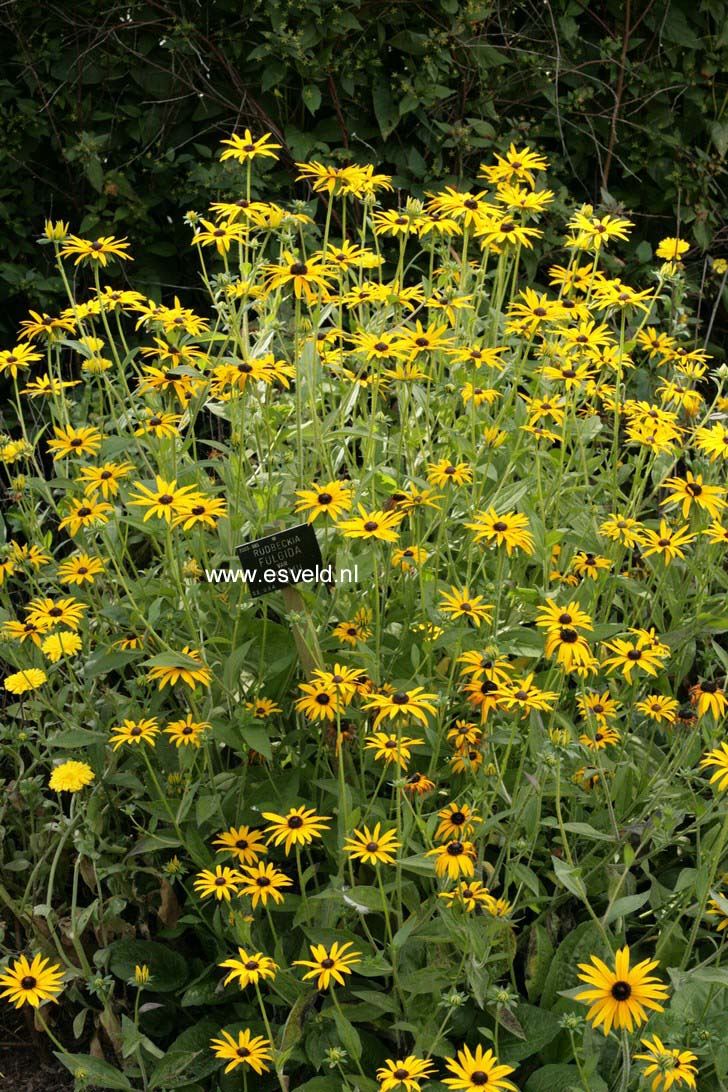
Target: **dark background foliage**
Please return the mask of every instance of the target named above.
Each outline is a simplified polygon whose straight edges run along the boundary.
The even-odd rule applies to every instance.
[[[436,180],[472,184],[480,162],[513,140],[542,148],[552,161],[551,177],[564,183],[576,199],[629,209],[640,217],[639,237],[653,242],[678,230],[694,243],[694,255],[724,256],[728,247],[725,217],[725,155],[728,144],[728,7],[723,0],[530,0],[514,3],[467,0],[187,0],[64,0],[60,3],[11,0],[0,7],[0,281],[6,304],[0,317],[1,335],[9,337],[29,303],[53,308],[60,296],[49,253],[34,245],[46,216],[67,219],[76,233],[129,235],[135,256],[134,284],[158,295],[196,286],[199,277],[182,214],[188,208],[203,212],[210,199],[229,190],[234,175],[218,163],[219,139],[239,127],[273,132],[284,148],[281,163],[265,167],[258,195],[272,198],[309,197],[306,185],[294,182],[297,158],[373,162],[394,174],[396,185],[420,195]],[[651,250],[644,245],[638,260],[648,261]]]

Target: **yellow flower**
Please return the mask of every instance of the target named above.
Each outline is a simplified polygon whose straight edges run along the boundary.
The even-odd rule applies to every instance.
[[[296,503],[295,508],[296,513],[308,511],[307,522],[312,523],[321,514],[325,514],[336,520],[341,513],[349,511],[351,504],[352,489],[339,481],[333,480],[320,485],[313,481],[310,488],[296,491],[296,496],[300,498]]]
[[[252,897],[252,908],[256,907],[259,900],[266,907],[268,898],[272,898],[276,903],[283,903],[284,897],[279,889],[291,886],[292,882],[282,871],[278,870],[270,863],[261,863],[248,867],[241,872],[240,887],[241,893]]]
[[[71,234],[68,241],[59,252],[61,257],[77,255],[74,265],[78,265],[82,261],[89,260],[105,267],[110,256],[125,260],[132,260],[131,256],[124,252],[130,247],[125,238],[117,239],[113,236],[100,237],[95,240],[86,240]]]
[[[270,1067],[264,1063],[271,1061],[270,1041],[260,1036],[253,1036],[249,1028],[238,1031],[236,1040],[228,1031],[222,1030],[220,1039],[211,1039],[211,1046],[216,1058],[229,1061],[224,1071],[225,1075],[240,1065],[249,1066],[256,1074],[260,1075],[264,1072],[268,1072]]]
[[[59,965],[50,963],[48,958],[43,958],[38,952],[30,964],[24,954],[0,975],[0,986],[7,987],[0,993],[0,997],[7,997],[18,1009],[27,1004],[34,1008],[38,1008],[42,1002],[48,1000],[56,1002],[57,996],[62,990],[62,979],[63,973]]]
[[[377,1079],[380,1083],[380,1092],[392,1092],[397,1089],[404,1088],[406,1092],[420,1092],[420,1082],[431,1078],[436,1071],[432,1063],[428,1060],[420,1059],[410,1054],[407,1058],[394,1060],[387,1058],[383,1067],[377,1070]]]
[[[188,713],[185,718],[170,722],[164,730],[165,734],[168,734],[177,747],[191,745],[199,748],[201,744],[201,736],[207,731],[212,729],[212,725],[208,722],[199,722],[193,719],[192,714]]]
[[[55,439],[48,442],[48,449],[55,452],[54,461],[63,457],[85,455],[96,455],[101,445],[102,438],[99,430],[94,427],[83,427],[77,430],[71,426],[61,428],[54,426]]]
[[[648,973],[658,966],[658,961],[644,960],[630,969],[630,948],[626,946],[616,952],[614,970],[596,956],[591,957],[591,964],[578,964],[583,973],[578,976],[581,981],[587,983],[589,988],[575,995],[575,999],[591,1005],[586,1018],[596,1028],[602,1026],[603,1034],[608,1035],[612,1027],[630,1032],[648,1019],[647,1009],[664,1012],[661,1002],[667,998],[669,988]]]
[[[244,825],[237,828],[233,827],[216,838],[212,844],[222,847],[215,852],[220,853],[231,853],[235,855],[240,863],[245,865],[257,863],[259,856],[267,854],[268,850],[263,841],[261,832]]]
[[[43,670],[34,668],[27,669],[10,675],[4,680],[4,688],[11,693],[20,695],[27,692],[37,689],[47,681],[47,676]]]
[[[428,723],[427,714],[436,715],[436,707],[431,703],[437,700],[437,694],[424,692],[424,687],[416,687],[407,691],[397,691],[393,693],[375,694],[370,696],[367,704],[362,707],[366,710],[374,709],[378,710],[374,723],[375,730],[384,719],[407,718],[414,718],[424,725]]]
[[[454,839],[441,846],[436,847],[428,851],[425,856],[436,856],[435,869],[437,876],[448,875],[450,879],[456,879],[461,875],[470,877],[474,875],[474,861],[477,855],[472,841]]]
[[[60,632],[48,635],[42,642],[41,649],[51,663],[56,663],[64,656],[73,655],[82,649],[82,640],[76,633],[69,631],[60,631]]]
[[[256,984],[259,979],[274,979],[278,966],[270,957],[264,956],[262,952],[249,954],[242,948],[238,948],[238,958],[233,957],[222,962],[218,966],[231,971],[223,982],[226,986],[237,978],[242,989],[251,983]]]
[[[70,760],[55,766],[49,781],[49,787],[55,791],[67,791],[73,793],[78,791],[93,780],[95,776],[90,766],[80,761]]]
[[[439,606],[439,610],[450,615],[454,619],[463,617],[473,622],[477,628],[483,620],[490,622],[494,606],[482,603],[483,596],[471,596],[467,587],[460,590],[451,585],[451,593],[445,592],[439,592],[443,601]]]
[[[302,979],[317,978],[317,989],[327,989],[331,980],[341,985],[346,984],[343,975],[352,973],[351,967],[362,961],[358,957],[362,954],[357,951],[345,951],[353,946],[351,941],[340,944],[336,941],[328,951],[323,944],[309,945],[313,960],[293,960],[293,966],[303,966],[313,968],[304,975]]]
[[[193,883],[194,890],[203,898],[213,896],[219,901],[223,900],[230,902],[232,894],[237,894],[238,885],[242,878],[238,871],[229,867],[217,865],[214,872],[210,870],[204,870],[199,873]]]
[[[687,241],[674,237],[667,237],[661,240],[655,252],[656,257],[666,261],[677,261],[690,249],[690,245]]]
[[[379,510],[368,511],[359,503],[359,516],[337,522],[336,526],[347,538],[356,538],[375,539],[392,542],[396,541],[398,534],[394,529],[404,517],[404,512],[386,512]]]
[[[346,839],[343,846],[344,851],[353,859],[358,859],[367,864],[375,865],[379,863],[394,864],[396,859],[391,854],[401,847],[401,843],[396,841],[396,831],[392,830],[381,833],[381,824],[377,823],[372,831],[366,825],[360,830],[354,830],[352,836]]]
[[[200,651],[184,646],[180,653],[166,653],[161,655],[163,659],[172,657],[177,661],[172,664],[159,664],[159,656],[149,661],[151,668],[147,677],[149,681],[159,680],[159,690],[164,689],[167,685],[174,686],[181,680],[194,691],[197,683],[208,688],[211,684],[212,672],[202,662]]]
[[[269,821],[269,826],[265,828],[265,833],[269,834],[268,844],[272,843],[277,846],[285,842],[285,852],[287,856],[292,846],[304,845],[313,841],[314,837],[320,837],[323,830],[329,829],[325,822],[331,816],[317,816],[314,809],[307,809],[303,806],[296,808],[291,808],[286,815],[267,812],[263,813],[263,817]]]
[[[220,162],[232,159],[242,164],[257,157],[267,157],[278,160],[274,150],[279,150],[282,146],[270,140],[272,134],[268,131],[255,141],[250,130],[246,128],[242,137],[235,133],[229,138],[223,138],[220,143],[226,146],[220,155]]]

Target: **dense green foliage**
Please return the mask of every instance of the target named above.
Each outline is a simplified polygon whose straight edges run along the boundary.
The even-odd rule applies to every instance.
[[[219,139],[239,125],[273,132],[285,147],[283,159],[265,178],[266,197],[308,197],[307,186],[295,182],[295,160],[317,158],[378,162],[412,192],[424,191],[432,178],[472,181],[480,160],[514,139],[527,140],[548,152],[555,175],[586,201],[617,201],[646,215],[645,232],[656,239],[676,228],[718,257],[727,238],[721,212],[728,131],[728,27],[724,0],[660,0],[632,6],[629,0],[504,3],[467,0],[386,3],[356,0],[222,0],[201,5],[170,0],[102,0],[46,5],[13,0],[0,10],[0,45],[5,63],[0,86],[0,282],[12,301],[2,326],[12,330],[28,296],[50,305],[61,288],[52,266],[38,270],[34,239],[46,215],[65,218],[84,235],[103,228],[131,237],[137,255],[136,278],[157,291],[199,283],[179,207],[202,208],[229,180],[214,155]]]

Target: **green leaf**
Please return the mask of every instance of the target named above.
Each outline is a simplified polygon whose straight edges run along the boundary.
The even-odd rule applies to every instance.
[[[382,138],[386,140],[394,129],[399,119],[399,109],[397,104],[393,101],[388,84],[385,79],[380,79],[375,84],[373,90],[373,101],[375,114]]]
[[[136,965],[146,964],[150,973],[150,980],[145,989],[154,992],[170,992],[178,990],[188,979],[188,964],[186,959],[180,954],[158,942],[139,940],[121,940],[112,944],[108,950],[110,954],[109,965],[112,974],[125,981],[133,978]]]
[[[198,1057],[199,1051],[181,1051],[177,1050],[168,1052],[161,1060],[149,1076],[148,1087],[150,1091],[157,1088],[172,1089],[189,1083],[191,1078],[187,1074],[193,1061]]]
[[[270,740],[266,728],[259,724],[250,724],[240,727],[240,734],[245,742],[251,748],[262,755],[269,760],[272,759],[272,752]]]
[[[358,1033],[354,1027],[338,1009],[333,1011],[333,1015],[341,1045],[345,1048],[354,1059],[358,1060],[362,1053],[361,1040]]]
[[[89,1055],[54,1052],[55,1056],[63,1066],[78,1078],[79,1073],[83,1073],[86,1081],[91,1084],[104,1089],[131,1090],[133,1086],[125,1075],[107,1062]]]
[[[321,105],[322,97],[321,92],[317,86],[313,85],[306,85],[302,92],[302,98],[304,103],[311,114],[315,114]]]
[[[643,906],[650,896],[650,890],[641,893],[622,897],[616,900],[610,909],[604,921],[605,926],[618,918],[628,916]]]
[[[549,1064],[538,1070],[530,1076],[525,1085],[525,1092],[569,1092],[571,1088],[579,1089],[583,1088],[578,1068],[574,1065],[554,1064]],[[589,1078],[589,1092],[606,1092],[608,1086],[606,1082],[595,1073]]]
[[[583,900],[585,897],[586,893],[580,869],[569,865],[567,862],[552,855],[552,863],[557,881],[574,895]]]

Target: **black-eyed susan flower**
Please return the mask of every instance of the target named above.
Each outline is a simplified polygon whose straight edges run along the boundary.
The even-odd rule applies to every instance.
[[[202,870],[197,876],[193,883],[194,888],[201,898],[215,897],[219,901],[223,900],[230,902],[232,894],[237,894],[238,886],[241,880],[240,873],[236,870],[226,866],[217,865],[214,872],[210,870]]]
[[[333,480],[320,485],[314,482],[308,489],[296,490],[296,496],[300,498],[296,503],[294,510],[298,513],[307,512],[307,522],[312,523],[320,514],[326,514],[336,521],[341,514],[349,511],[351,506],[352,489],[339,481]]]
[[[277,869],[270,863],[261,862],[255,865],[247,867],[241,870],[240,879],[240,893],[252,897],[252,907],[255,908],[260,900],[265,908],[270,897],[277,903],[281,903],[285,900],[281,889],[292,885],[292,881],[281,871]]]
[[[294,703],[296,709],[301,712],[311,721],[326,720],[333,722],[339,714],[345,710],[346,704],[344,697],[333,685],[319,679],[311,683],[299,683],[299,688],[303,693]]]
[[[374,759],[381,759],[387,764],[395,763],[405,770],[411,758],[411,748],[422,744],[424,740],[382,732],[376,732],[366,737],[365,750],[374,750]]]
[[[131,255],[125,253],[130,244],[125,238],[118,239],[113,236],[100,237],[94,240],[87,240],[71,234],[60,251],[60,257],[72,256],[76,255],[75,266],[84,261],[90,261],[104,267],[106,266],[110,257],[125,260],[132,260]]]
[[[515,1092],[516,1086],[506,1078],[514,1072],[514,1068],[500,1063],[491,1049],[484,1051],[479,1044],[473,1054],[466,1045],[457,1052],[456,1059],[446,1059],[446,1068],[454,1076],[442,1078],[442,1082],[454,1090],[462,1092],[481,1092],[484,1087],[491,1092]]]
[[[268,979],[273,980],[279,967],[271,958],[266,956],[262,952],[248,953],[239,946],[237,958],[232,957],[217,965],[230,971],[224,981],[224,985],[226,986],[237,979],[241,987],[244,988],[251,983],[255,985],[260,980]]]
[[[435,463],[428,464],[427,478],[430,484],[441,487],[448,485],[459,485],[472,483],[473,477],[472,471],[466,463],[458,462],[454,463],[448,459],[444,458]]]
[[[154,515],[170,523],[181,511],[181,501],[193,491],[192,486],[178,487],[176,479],[166,480],[157,474],[155,478],[155,489],[150,489],[137,482],[135,486],[138,492],[130,495],[129,504],[147,509],[143,518],[145,523]]]
[[[36,624],[42,624],[46,623],[50,626],[64,625],[74,631],[78,630],[82,620],[84,612],[88,609],[86,605],[73,598],[60,599],[56,600],[48,597],[35,597],[29,604],[27,610],[28,620]]]
[[[395,863],[394,853],[401,847],[401,843],[396,840],[396,830],[381,832],[381,824],[377,823],[372,831],[366,825],[360,830],[355,829],[350,837],[345,840],[343,847],[344,851],[353,859],[358,859],[367,864],[376,865],[380,863],[391,864]]]
[[[232,244],[241,240],[248,232],[247,224],[238,220],[221,221],[214,223],[201,217],[198,223],[202,224],[202,228],[197,227],[192,240],[192,245],[215,246],[220,256],[224,257],[229,251]]]
[[[599,577],[599,574],[612,568],[612,561],[608,558],[586,551],[581,550],[576,553],[571,562],[571,569],[577,576],[589,578],[596,581]]]
[[[634,225],[631,221],[608,214],[600,218],[588,215],[583,212],[576,212],[568,223],[568,227],[574,234],[573,245],[585,250],[598,251],[614,239],[627,240],[629,231]]]
[[[266,719],[277,714],[282,713],[282,708],[273,700],[263,696],[259,696],[251,701],[245,701],[245,707],[255,719]]]
[[[0,993],[0,997],[6,997],[18,1009],[27,1004],[36,1009],[45,1001],[57,1002],[57,997],[62,991],[62,981],[63,973],[59,965],[51,963],[38,952],[29,964],[26,956],[22,955],[0,975],[0,986],[6,987]]]
[[[377,539],[383,541],[393,542],[397,540],[398,533],[395,529],[404,516],[404,512],[375,510],[368,512],[360,503],[358,507],[360,515],[349,519],[337,521],[336,526],[347,538]]]
[[[69,630],[65,630],[50,634],[44,637],[41,644],[41,650],[51,663],[56,663],[65,656],[71,656],[77,654],[82,648],[82,640],[78,634]]]
[[[668,988],[657,978],[648,973],[658,966],[658,961],[645,959],[630,969],[630,948],[626,946],[616,952],[614,970],[597,957],[591,955],[591,964],[578,964],[583,973],[578,976],[581,981],[588,984],[589,988],[575,995],[575,999],[591,1005],[586,1018],[595,1028],[602,1027],[604,1034],[608,1035],[612,1027],[630,1032],[648,1019],[647,1009],[659,1012],[665,1011],[661,1002],[667,999]]]
[[[88,764],[73,759],[60,764],[54,768],[49,781],[49,786],[52,790],[60,792],[64,791],[74,793],[79,791],[94,779],[94,772]]]
[[[298,257],[288,250],[283,250],[280,261],[276,263],[267,263],[265,267],[266,278],[265,287],[266,293],[270,293],[280,288],[292,288],[296,298],[304,298],[311,303],[321,292],[325,293],[331,286],[332,269],[322,261],[321,255],[312,255],[306,258]]]
[[[482,621],[488,622],[492,619],[493,606],[482,602],[484,596],[472,596],[467,587],[460,590],[451,585],[451,592],[440,591],[442,601],[438,608],[441,612],[449,615],[454,619],[464,617],[473,622],[474,626],[479,627]]]
[[[643,556],[646,557],[660,553],[667,567],[674,558],[684,558],[684,553],[681,547],[690,543],[697,537],[697,533],[691,533],[686,525],[679,528],[671,529],[665,520],[661,520],[659,531],[645,528],[642,533],[641,545]]]
[[[240,863],[246,865],[252,865],[257,863],[260,856],[267,854],[268,850],[263,839],[262,832],[243,825],[237,828],[233,827],[219,835],[211,844],[222,847],[215,852],[220,853],[230,853],[236,856]]]
[[[578,603],[573,601],[564,608],[551,600],[539,606],[535,625],[555,633],[565,627],[577,630],[583,629],[593,631],[592,619],[586,612],[581,609]]]
[[[139,426],[133,433],[137,437],[149,434],[165,439],[172,438],[178,435],[178,427],[183,415],[153,410],[147,407],[141,419]]]
[[[315,838],[320,837],[323,830],[329,829],[326,822],[331,816],[317,816],[314,809],[306,809],[303,805],[297,808],[291,808],[286,815],[280,815],[276,813],[264,812],[263,817],[269,821],[269,825],[265,828],[265,833],[269,835],[267,841],[277,846],[284,842],[285,855],[288,855],[292,847],[309,844]]]
[[[505,545],[509,557],[517,548],[532,555],[534,547],[533,537],[529,530],[528,519],[523,515],[512,511],[499,515],[493,507],[485,511],[476,511],[474,522],[465,524],[466,528],[475,532],[475,542],[494,543],[498,546]]]
[[[480,749],[473,747],[465,747],[457,750],[450,760],[450,765],[453,773],[460,774],[471,774],[476,772],[483,764],[483,755]]]
[[[149,681],[159,681],[158,689],[162,690],[168,685],[173,686],[182,681],[194,691],[197,684],[207,687],[211,686],[212,672],[203,664],[200,651],[184,645],[181,653],[163,654],[162,658],[171,655],[174,659],[175,663],[158,663],[159,656],[150,661],[152,665],[147,677]]]
[[[613,699],[609,692],[605,690],[604,692],[587,692],[576,695],[576,703],[582,718],[588,720],[591,715],[599,725],[606,726],[609,720],[614,719],[618,714],[620,703]]]
[[[405,572],[412,571],[418,566],[422,565],[427,558],[427,551],[421,547],[413,546],[408,546],[393,551],[391,561],[393,567],[403,569]]]
[[[498,694],[498,702],[507,710],[520,709],[525,717],[531,710],[550,711],[559,696],[558,692],[541,690],[533,684],[534,671],[522,678],[509,680],[507,683],[501,684]]]
[[[446,875],[451,879],[456,879],[460,876],[472,877],[474,873],[474,862],[477,856],[475,848],[471,841],[455,839],[449,841],[445,844],[429,850],[425,855],[435,857],[435,870],[438,877]]]
[[[605,648],[614,654],[603,660],[603,664],[607,669],[609,673],[621,668],[622,672],[628,683],[631,682],[632,671],[639,669],[652,676],[656,676],[658,667],[662,666],[664,654],[653,647],[644,637],[638,636],[635,642],[619,638],[609,642],[605,642]]]
[[[640,544],[643,530],[643,525],[637,520],[621,513],[617,513],[612,515],[599,526],[599,533],[609,539],[630,548]]]
[[[331,669],[313,669],[312,678],[328,690],[336,692],[339,696],[342,707],[348,706],[358,690],[361,673],[359,669],[349,667],[336,662]]]
[[[545,655],[549,658],[555,657],[557,663],[562,665],[566,671],[577,670],[590,667],[593,659],[590,647],[586,639],[571,626],[563,626],[558,629],[548,631],[545,644]]]
[[[722,422],[716,422],[715,425],[696,428],[693,435],[694,442],[697,448],[708,456],[711,462],[720,458],[728,459],[728,427]]]
[[[361,962],[361,953],[357,951],[346,951],[354,946],[351,941],[341,944],[334,942],[328,951],[323,944],[309,945],[312,958],[311,960],[293,960],[293,966],[302,966],[312,968],[303,975],[303,979],[317,978],[317,989],[326,989],[332,981],[342,985],[346,984],[343,975],[349,975],[353,973],[351,968]]]
[[[77,429],[69,425],[61,428],[54,426],[55,439],[48,441],[48,450],[54,452],[54,461],[64,457],[88,455],[95,455],[100,449],[102,438],[98,429],[90,426]]]
[[[635,703],[635,708],[645,716],[657,722],[671,724],[675,722],[677,713],[679,709],[679,703],[676,699],[660,694],[649,694],[643,699]]]
[[[27,668],[27,669],[8,675],[4,681],[4,686],[5,690],[13,694],[20,695],[37,689],[47,681],[47,675],[43,670],[36,668]]]
[[[641,1069],[645,1080],[651,1080],[651,1092],[667,1092],[672,1086],[684,1084],[695,1090],[698,1071],[694,1063],[697,1059],[697,1055],[687,1050],[666,1047],[657,1036],[640,1040],[647,1052],[633,1055],[634,1059],[648,1063]]]
[[[441,821],[435,832],[435,840],[441,840],[467,838],[475,829],[477,824],[482,821],[481,817],[475,813],[468,804],[449,803],[444,809],[438,811],[438,817]]]
[[[224,1070],[225,1075],[240,1065],[247,1066],[259,1075],[269,1071],[269,1066],[264,1063],[271,1061],[270,1041],[258,1035],[254,1037],[249,1029],[239,1030],[235,1039],[228,1031],[221,1030],[219,1039],[211,1038],[210,1045],[217,1059],[229,1061]]]
[[[715,682],[711,680],[703,680],[690,687],[690,702],[697,707],[698,716],[703,716],[707,713],[711,713],[716,721],[721,719],[725,714],[728,703],[724,690]]]
[[[4,622],[0,634],[5,639],[15,640],[22,644],[26,640],[30,640],[38,647],[40,648],[42,633],[49,628],[48,623],[39,624],[29,621],[21,622],[13,620]]]
[[[412,795],[423,795],[431,791],[435,788],[435,783],[425,774],[421,772],[414,772],[407,777],[404,787],[404,791]]]
[[[717,783],[718,790],[722,792],[728,788],[728,744],[722,742],[715,748],[705,753],[699,765],[704,769],[713,766],[717,768],[709,780],[711,784]]]
[[[436,716],[436,706],[432,703],[437,701],[437,694],[425,692],[422,686],[411,689],[370,695],[367,704],[362,707],[366,710],[377,709],[377,714],[374,721],[375,730],[386,718],[399,720],[414,719],[425,725],[428,723],[428,714]]]
[[[212,725],[208,722],[198,721],[189,713],[183,718],[170,722],[164,730],[176,747],[192,745],[199,748],[201,744],[201,738],[205,732],[212,729]]]
[[[376,1075],[380,1085],[380,1092],[392,1092],[403,1087],[408,1092],[420,1092],[420,1083],[424,1080],[429,1080],[437,1070],[429,1060],[422,1060],[413,1055],[409,1055],[405,1058],[396,1060],[386,1059],[383,1066],[378,1070]]]
[[[718,893],[720,899],[710,899],[708,903],[709,909],[706,910],[706,915],[720,919],[716,927],[718,932],[725,931],[728,927],[728,905],[725,894],[719,891]]]
[[[471,913],[478,907],[488,907],[493,901],[493,897],[481,881],[471,880],[462,880],[453,890],[439,893],[438,897],[444,899],[451,908],[455,905],[460,905],[467,913]]]
[[[156,717],[139,720],[124,719],[123,725],[112,728],[109,742],[113,744],[113,751],[117,750],[124,744],[135,744],[148,743],[154,747],[156,741],[155,737],[160,731]]]
[[[590,750],[593,751],[601,750],[619,743],[621,737],[618,731],[610,727],[601,726],[591,735],[583,732],[579,737],[579,742]]]
[[[352,620],[342,622],[337,624],[333,631],[333,634],[337,639],[355,647],[358,641],[365,641],[373,635],[370,625],[372,615],[368,608],[362,608]]]
[[[103,561],[98,557],[91,556],[86,552],[82,552],[59,563],[57,574],[59,581],[70,585],[87,583],[94,584],[96,577],[105,574],[105,567]]]
[[[271,139],[272,134],[268,131],[260,137],[254,140],[250,129],[246,128],[242,135],[233,133],[231,137],[222,139],[221,144],[225,146],[220,155],[220,162],[232,159],[241,164],[257,158],[263,157],[277,159],[276,151],[280,150],[282,146]]]

